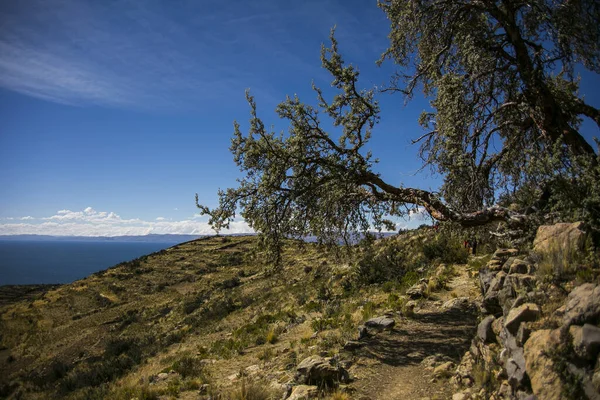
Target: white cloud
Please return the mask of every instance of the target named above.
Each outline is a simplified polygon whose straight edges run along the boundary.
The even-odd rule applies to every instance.
[[[34,220],[35,218],[31,216],[24,216],[26,217],[21,217],[20,220]]]
[[[36,234],[41,235],[68,236],[114,236],[160,234],[191,234],[195,235],[214,234],[214,232],[207,222],[190,219],[178,221],[171,221],[159,216],[155,221],[146,221],[134,218],[130,219],[124,219],[114,212],[96,211],[90,206],[81,211],[61,210],[54,215],[38,219],[44,222],[28,222],[34,218],[20,219],[25,222],[0,224],[0,235]],[[220,233],[254,233],[245,221],[236,221],[231,224],[230,230],[224,230]]]

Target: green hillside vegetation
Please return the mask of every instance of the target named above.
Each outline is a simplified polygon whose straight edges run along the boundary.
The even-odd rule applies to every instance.
[[[387,239],[359,253],[355,262],[326,251],[317,244],[288,241],[284,247],[282,267],[274,271],[262,262],[255,245],[258,237],[213,237],[186,243],[121,264],[71,284],[61,286],[30,299],[3,306],[1,310],[1,395],[13,398],[149,398],[185,396],[186,392],[196,392],[207,383],[212,394],[236,399],[234,390],[241,390],[239,379],[227,379],[249,366],[256,365],[272,374],[272,380],[286,382],[292,378],[296,364],[309,354],[338,354],[346,341],[356,337],[356,328],[361,322],[386,310],[405,311],[406,297],[401,293],[440,262],[439,258],[452,254],[460,262],[466,261],[466,253],[456,241],[451,243],[425,229]],[[449,268],[430,291],[441,289],[452,274]],[[159,373],[175,371],[177,378],[153,383]],[[242,381],[246,385],[258,385],[266,392],[274,392],[265,382]]]

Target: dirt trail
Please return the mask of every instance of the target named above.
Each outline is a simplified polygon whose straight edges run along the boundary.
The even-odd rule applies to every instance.
[[[476,312],[468,312],[454,309],[446,310],[441,307],[444,302],[454,297],[468,297],[474,301],[479,293],[474,279],[470,278],[465,266],[456,266],[458,275],[451,279],[446,290],[435,294],[432,300],[425,301],[412,318],[397,317],[394,331],[380,333],[366,341],[366,346],[356,352],[357,362],[351,371],[357,379],[351,386],[357,390],[351,398],[363,400],[375,400],[450,399],[453,393],[453,389],[447,378],[434,379],[432,368],[427,368],[427,363],[422,361],[430,356],[438,355],[457,364],[469,346],[476,328],[477,318]]]

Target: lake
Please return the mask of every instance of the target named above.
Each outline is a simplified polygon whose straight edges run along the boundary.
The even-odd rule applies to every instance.
[[[0,285],[69,283],[88,276],[93,273],[132,259],[173,246],[178,242],[124,242],[102,241],[30,241],[0,240]]]

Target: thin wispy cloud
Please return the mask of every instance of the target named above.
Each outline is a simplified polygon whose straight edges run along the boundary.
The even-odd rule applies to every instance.
[[[325,32],[336,22],[330,11],[334,5],[319,1],[288,5],[271,1],[246,2],[186,1],[174,3],[166,1],[131,1],[111,2],[68,0],[56,1],[30,0],[26,2],[4,2],[0,7],[0,86],[17,92],[55,102],[80,105],[97,104],[115,107],[148,108],[192,107],[194,103],[243,95],[244,87],[255,87],[267,94],[275,89],[266,70],[272,69],[276,72],[288,70],[290,75],[303,71],[313,78],[323,77],[318,65],[318,49],[291,48],[290,43],[298,41],[298,35],[326,40]],[[348,28],[341,27],[342,34],[349,34],[351,25],[359,22],[342,8],[337,10],[348,22]],[[306,59],[300,50],[309,52],[316,59]]]
[[[19,218],[20,222],[0,223],[0,235],[32,235],[73,236],[99,236],[103,237],[158,234],[180,234],[201,235],[214,234],[214,231],[206,221],[199,220],[196,216],[184,220],[174,221],[168,220],[163,217],[157,217],[153,222],[135,218],[126,219],[113,212],[103,211],[97,211],[90,206],[79,211],[65,210],[60,210],[51,216],[39,218],[27,217]],[[254,233],[245,221],[234,221],[231,225],[229,230],[224,230],[220,233]],[[15,218],[4,218],[8,221],[13,221]]]

